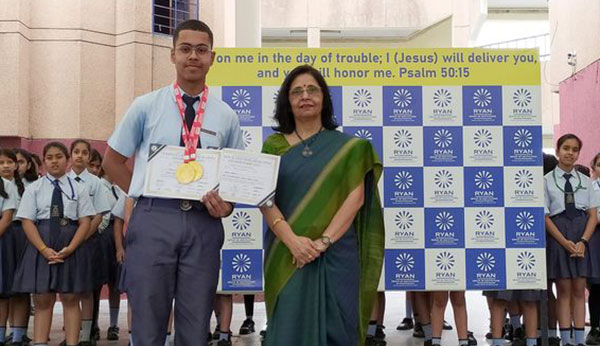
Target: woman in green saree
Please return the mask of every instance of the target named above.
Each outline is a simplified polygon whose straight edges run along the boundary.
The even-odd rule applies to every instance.
[[[382,211],[376,184],[381,175],[382,166],[369,142],[336,131],[332,102],[327,85],[319,72],[310,65],[296,67],[286,78],[277,97],[275,119],[279,125],[263,145],[263,153],[282,156],[274,206],[261,208],[270,229],[266,236],[265,286],[268,326],[265,345],[332,346],[364,345],[365,333],[375,297],[383,260],[384,236]]]

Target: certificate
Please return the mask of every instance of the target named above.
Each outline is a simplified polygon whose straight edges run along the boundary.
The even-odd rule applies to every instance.
[[[273,155],[230,149],[222,149],[219,170],[219,194],[225,201],[240,203],[257,206],[261,206],[266,204],[274,198],[279,169],[280,157]]]
[[[197,149],[195,161],[202,165],[203,171],[203,175],[199,180],[186,184],[179,183],[176,178],[176,171],[178,166],[183,163],[184,147],[174,146],[168,146],[161,144],[151,144],[147,163],[143,195],[148,197],[171,198],[179,199],[200,200],[206,192],[215,189],[218,185],[218,177],[220,157],[220,151],[214,150]]]

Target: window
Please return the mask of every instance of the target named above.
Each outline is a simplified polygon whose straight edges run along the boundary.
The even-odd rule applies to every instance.
[[[168,35],[172,35],[177,25],[182,22],[189,19],[198,19],[198,0],[153,0],[153,32]]]

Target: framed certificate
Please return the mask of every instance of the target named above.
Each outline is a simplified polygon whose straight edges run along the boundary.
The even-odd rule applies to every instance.
[[[226,201],[256,206],[262,206],[266,204],[274,198],[278,176],[280,160],[280,156],[230,149],[223,149],[221,152],[218,177],[219,183],[219,195]]]
[[[184,147],[174,146],[169,146],[161,144],[151,144],[147,163],[143,195],[149,197],[170,198],[196,200],[200,200],[206,192],[217,188],[218,184],[218,177],[221,151],[215,150],[198,149],[196,152],[196,162],[201,165],[203,173],[201,178],[188,184],[182,184],[177,181],[176,176],[177,168],[183,163]]]

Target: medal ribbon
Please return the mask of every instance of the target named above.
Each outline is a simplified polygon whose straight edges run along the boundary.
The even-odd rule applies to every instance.
[[[196,159],[196,150],[202,126],[204,113],[206,107],[208,91],[208,87],[206,84],[204,87],[197,112],[191,129],[188,129],[185,119],[185,108],[179,88],[178,83],[174,82],[173,88],[175,93],[177,106],[182,120],[182,140],[185,145],[184,158],[184,163],[187,163]]]

